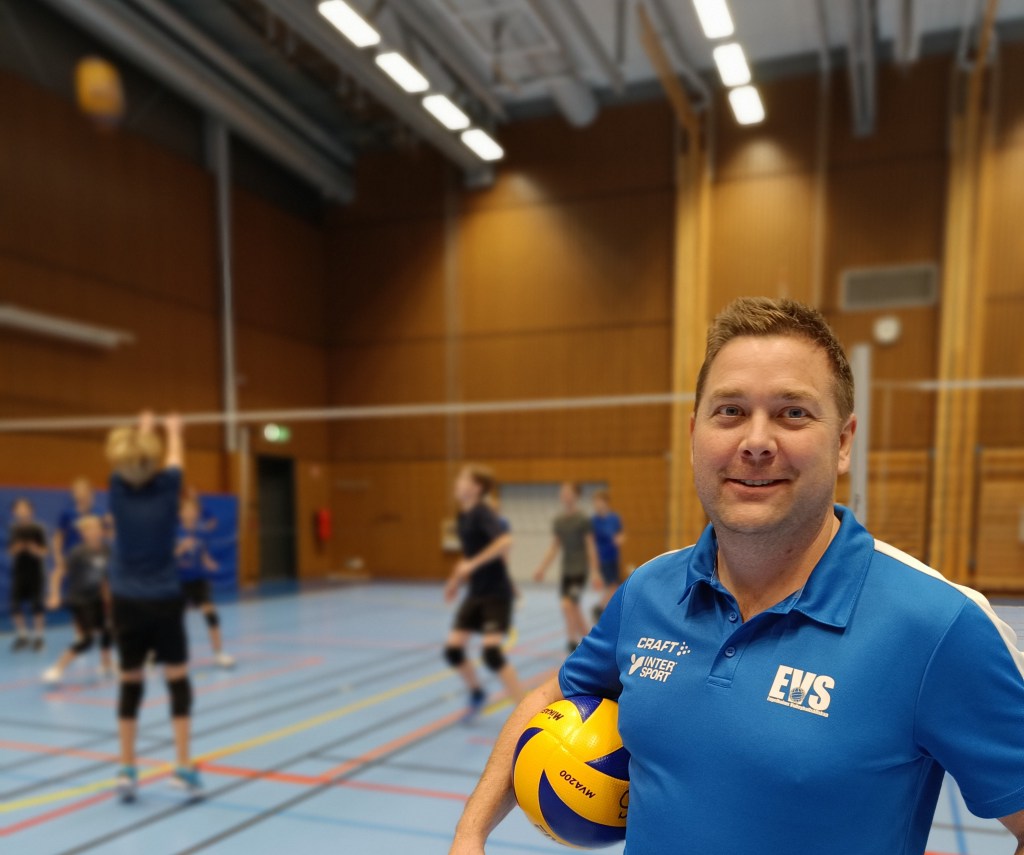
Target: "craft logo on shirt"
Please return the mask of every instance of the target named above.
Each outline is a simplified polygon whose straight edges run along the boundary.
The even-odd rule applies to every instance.
[[[631,664],[628,672],[631,676],[638,673],[641,678],[663,683],[667,682],[678,663],[677,658],[687,655],[692,652],[686,642],[664,640],[648,637],[641,637],[637,644],[637,648],[644,651],[655,651],[663,655],[659,656],[649,655],[645,653],[635,653],[631,655]]]
[[[777,671],[767,698],[771,702],[823,717],[828,717],[828,710],[832,699],[830,691],[835,688],[835,680],[832,676],[818,674],[784,665],[780,665]]]

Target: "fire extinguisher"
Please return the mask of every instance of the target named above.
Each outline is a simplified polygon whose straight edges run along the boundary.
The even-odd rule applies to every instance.
[[[323,507],[316,510],[314,517],[315,532],[317,541],[322,544],[326,543],[331,539],[332,531],[332,514],[329,508]]]

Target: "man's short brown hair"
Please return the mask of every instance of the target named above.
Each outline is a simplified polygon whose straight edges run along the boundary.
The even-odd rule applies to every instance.
[[[833,393],[843,423],[852,414],[854,405],[854,379],[845,351],[823,315],[817,310],[800,302],[788,298],[744,297],[734,301],[718,314],[709,328],[704,361],[699,372],[696,389],[695,409],[700,405],[711,364],[724,346],[734,339],[741,337],[791,336],[805,339],[823,349],[829,361],[833,376]]]

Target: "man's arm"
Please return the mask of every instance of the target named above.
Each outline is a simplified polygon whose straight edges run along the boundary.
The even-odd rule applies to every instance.
[[[481,552],[472,558],[464,558],[457,562],[446,584],[444,594],[446,601],[451,601],[455,596],[460,585],[478,569],[485,564],[503,555],[511,549],[513,539],[511,533],[505,533],[494,540]]]
[[[590,575],[595,587],[600,588],[604,585],[600,575],[598,559],[595,540],[593,533],[589,532],[585,537],[585,545],[587,556]]]
[[[1014,855],[1024,855],[1024,809],[1009,816],[1001,818],[1001,821],[1011,833],[1015,835],[1018,845]]]
[[[556,536],[554,537],[548,550],[545,554],[538,566],[534,574],[534,580],[538,582],[542,581],[547,571],[558,555],[560,550],[560,544]]]
[[[164,420],[164,425],[167,446],[165,464],[166,468],[173,468],[184,469],[184,451],[183,424],[181,418],[178,414],[170,414]]]
[[[480,781],[468,801],[457,827],[455,837],[449,855],[484,855],[487,837],[515,806],[515,799],[512,787],[512,770],[515,747],[528,721],[540,710],[563,697],[557,678],[553,678],[529,694],[514,710],[502,729]]]

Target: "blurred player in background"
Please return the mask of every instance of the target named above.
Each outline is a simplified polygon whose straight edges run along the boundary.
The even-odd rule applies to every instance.
[[[99,518],[105,530],[108,522],[101,512],[91,484],[88,479],[81,477],[74,480],[71,485],[71,503],[60,515],[53,535],[54,569],[60,569],[65,557],[83,541],[83,535],[77,523],[84,517],[93,516]]]
[[[208,626],[210,641],[216,664],[227,669],[235,665],[235,659],[223,651],[222,637],[218,612],[213,602],[209,575],[217,571],[218,566],[210,554],[205,540],[199,505],[195,498],[189,497],[181,503],[180,522],[175,549],[176,560],[186,606],[200,609]]]
[[[98,515],[80,516],[75,526],[80,541],[67,554],[64,561],[57,565],[50,579],[49,608],[58,609],[62,602],[62,585],[66,581],[67,586],[63,602],[71,612],[76,632],[76,640],[42,676],[45,683],[55,684],[62,680],[67,667],[78,656],[88,651],[98,639],[100,647],[101,675],[108,677],[114,674],[111,652],[112,642],[109,609],[109,592],[107,579],[110,551],[106,541],[104,521]]]
[[[599,620],[604,609],[619,586],[621,569],[621,547],[625,539],[625,534],[620,516],[612,509],[609,490],[600,490],[593,495],[594,512],[591,522],[599,564],[600,575],[603,588],[600,603],[594,607],[594,621]]]
[[[564,482],[560,490],[560,500],[563,511],[554,519],[552,543],[533,576],[537,582],[542,582],[549,568],[561,552],[561,571],[560,598],[567,631],[569,652],[574,651],[588,630],[580,605],[589,572],[595,583],[599,582],[596,551],[590,518],[579,507],[581,488],[577,483]]]
[[[122,801],[134,801],[138,781],[135,752],[138,714],[144,691],[144,666],[150,653],[165,669],[177,763],[171,782],[194,797],[202,793],[201,779],[190,758],[190,720],[193,696],[189,675],[183,599],[175,554],[179,499],[182,489],[184,450],[182,423],[179,416],[168,416],[164,421],[167,448],[156,433],[153,414],[143,413],[137,426],[116,429],[109,434],[106,451],[113,470],[110,482],[110,507],[116,530],[110,578],[120,666],[119,729],[122,767],[117,778]]]
[[[487,499],[495,489],[495,480],[491,471],[479,466],[467,466],[459,474],[454,485],[454,497],[459,509],[457,528],[464,558],[456,564],[446,586],[445,600],[452,603],[462,585],[467,585],[467,592],[457,612],[444,651],[447,662],[460,673],[470,693],[466,721],[474,719],[483,708],[486,696],[472,662],[466,659],[465,648],[471,634],[481,634],[483,642],[482,659],[487,667],[500,677],[510,698],[514,701],[522,696],[517,673],[505,657],[502,645],[511,628],[513,593],[506,562],[512,542],[511,535]]]
[[[44,600],[45,576],[45,559],[48,552],[45,529],[35,520],[33,503],[27,498],[18,498],[12,506],[13,523],[10,529],[8,540],[8,549],[11,577],[10,582],[11,612],[16,634],[11,648],[15,652],[30,648],[36,653],[44,648],[45,615]],[[33,616],[33,634],[29,634],[24,612],[26,605]]]

